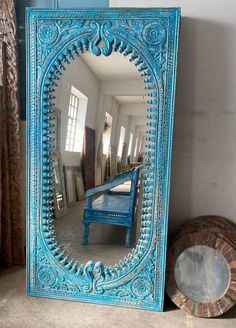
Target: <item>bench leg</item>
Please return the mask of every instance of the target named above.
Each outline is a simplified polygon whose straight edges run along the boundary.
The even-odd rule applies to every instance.
[[[130,240],[131,228],[126,228],[126,234],[125,247],[130,247]]]
[[[87,245],[88,244],[89,232],[89,228],[90,224],[88,223],[84,223],[83,226],[83,234],[82,243],[83,245]]]

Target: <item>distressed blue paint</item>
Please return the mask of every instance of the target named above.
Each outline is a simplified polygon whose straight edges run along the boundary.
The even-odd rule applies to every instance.
[[[20,109],[21,120],[26,118],[26,58],[25,35],[25,8],[29,7],[50,8],[57,6],[61,8],[86,8],[90,7],[109,8],[109,0],[16,0],[15,5],[17,18],[18,36],[19,67],[20,85],[19,91]]]
[[[98,223],[118,225],[126,228],[126,235],[125,246],[130,248],[130,237],[131,229],[134,217],[134,212],[136,203],[137,187],[138,184],[140,167],[136,167],[126,172],[120,174],[106,181],[106,183],[100,186],[90,189],[86,193],[86,204],[82,221],[84,226],[83,235],[83,244],[87,246],[89,237],[89,228],[91,223]],[[118,194],[109,190],[126,182],[127,181],[131,181],[130,193],[116,195]],[[100,192],[104,193],[93,202],[93,196]]]
[[[28,9],[27,14],[27,61],[28,65],[27,76],[28,85],[27,92],[27,161],[28,185],[27,206],[28,218],[27,241],[27,294],[34,296],[41,296],[135,307],[159,311],[163,310],[167,231],[170,177],[170,162],[172,142],[173,116],[178,36],[180,12],[179,8],[157,9],[124,9],[105,10],[52,10]],[[52,190],[52,174],[51,143],[54,139],[51,121],[54,117],[54,92],[59,78],[70,62],[82,52],[87,50],[96,55],[108,55],[114,50],[126,56],[131,55],[131,60],[145,79],[145,88],[150,91],[147,138],[150,142],[144,161],[144,181],[140,238],[135,248],[123,259],[113,267],[104,267],[102,263],[90,261],[84,265],[69,257],[56,239],[53,223]]]

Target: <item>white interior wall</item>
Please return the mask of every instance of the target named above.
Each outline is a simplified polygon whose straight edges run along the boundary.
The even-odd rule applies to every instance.
[[[143,117],[147,116],[147,103],[143,102],[145,103],[126,103],[122,104],[120,109],[121,111],[121,113],[128,115],[134,115],[138,117]]]
[[[63,165],[72,166],[76,166],[80,165],[81,157],[81,153],[75,152],[71,152],[65,151],[65,146],[67,126],[68,116],[69,101],[71,89],[72,85],[85,95],[88,99],[86,117],[85,125],[95,130],[96,115],[98,103],[98,99],[100,91],[100,82],[83,61],[79,58],[69,64],[67,67],[58,83],[58,86],[55,93],[56,97],[55,102],[57,107],[61,110],[61,149],[62,161]]]
[[[112,146],[116,146],[117,135],[119,130],[118,123],[117,125],[118,119],[118,118],[120,106],[114,98],[113,96],[112,98],[112,108],[111,112],[108,112],[112,115],[113,119],[113,123],[114,122],[112,127],[111,140],[111,144]]]
[[[136,144],[137,142],[137,148],[138,146],[139,138],[139,133],[137,125],[135,128],[134,139],[132,152],[131,161],[132,161],[136,162],[137,161],[138,149],[136,150]],[[136,152],[135,154],[135,149],[136,151]]]
[[[134,144],[135,142],[135,125],[132,125],[132,117],[130,121],[129,137],[130,137],[130,133],[133,133],[133,138],[131,148],[131,152],[130,157],[131,155],[131,161],[133,161]],[[129,147],[129,144],[128,145]]]
[[[146,149],[145,150],[146,140],[146,136],[143,132],[142,137],[142,142],[141,149],[141,153],[144,154]]]
[[[136,137],[137,135],[139,139],[140,138],[140,134],[139,133],[142,129],[142,131],[146,131],[147,127],[146,126],[147,118],[146,120],[147,110],[147,104],[145,103],[125,103],[120,105],[120,111],[121,115],[125,115],[126,117],[130,117],[129,123],[127,129],[125,143],[129,144],[130,133],[132,132],[134,136],[131,151],[131,161],[134,161],[134,157],[135,143]],[[137,116],[130,116],[128,115],[133,115],[135,114]],[[137,134],[137,130],[139,131]]]
[[[139,153],[139,147],[140,143],[142,140],[144,133],[147,129],[146,130],[146,125],[136,125],[135,123],[134,127],[135,126],[134,142],[133,144],[132,155],[131,157],[132,161],[137,161]],[[136,156],[134,156],[136,140],[137,136],[138,138],[138,144]],[[134,123],[136,120],[134,117],[133,119]],[[142,151],[143,147],[141,150]]]
[[[126,104],[120,105],[112,95],[140,95],[140,91],[142,88],[142,93],[145,93],[143,85],[140,81],[127,81],[131,83],[131,87],[124,81],[102,81],[98,80],[86,64],[81,60],[79,59],[74,61],[68,66],[64,72],[56,90],[56,105],[61,111],[61,152],[63,165],[74,166],[80,165],[81,159],[81,153],[65,151],[65,146],[67,127],[68,115],[69,99],[72,85],[85,95],[88,99],[88,103],[86,117],[86,121],[85,125],[94,129],[96,133],[96,149],[98,149],[99,141],[103,131],[105,113],[107,112],[113,117],[113,121],[111,139],[111,145],[115,145],[118,149],[121,125],[125,127],[125,141],[128,145],[130,133],[132,130],[135,136],[135,125],[131,124],[130,116],[125,114],[130,110],[132,115],[134,111],[139,115],[145,110],[145,104]],[[127,88],[125,94],[123,94],[124,90],[124,83]],[[141,119],[139,116],[137,120]]]
[[[145,125],[145,118],[140,116],[147,114],[146,113],[147,104],[143,103],[139,103],[119,104],[114,97],[122,95],[125,96],[132,96],[143,95],[145,94],[144,85],[142,81],[102,81],[101,84],[99,106],[96,122],[97,122],[97,130],[101,134],[103,130],[104,119],[105,117],[105,111],[112,115],[114,123],[112,126],[111,145],[116,145],[118,149],[120,130],[121,126],[124,126],[126,130],[125,133],[125,141],[128,145],[130,133],[131,132],[135,133],[135,125],[137,122],[132,123],[133,117],[130,121],[130,115],[137,114],[137,121],[142,121]],[[97,148],[99,141],[97,138]]]
[[[236,56],[236,43],[234,42],[236,33],[236,22],[235,18],[236,6],[236,0],[190,0],[110,0],[110,7],[166,7],[181,6],[182,13],[177,81],[172,169],[171,187],[170,216],[169,220],[171,233],[178,226],[189,219],[199,215],[216,214],[226,216],[236,223],[236,204],[235,200],[236,180]]]
[[[113,119],[112,123],[111,140],[111,145],[116,145],[116,142],[118,130],[119,112],[119,105],[115,99],[111,96],[107,96],[102,93],[102,90],[100,90],[100,98],[99,107],[97,113],[96,122],[96,136],[97,134],[96,143],[96,147],[98,147],[99,140],[98,138],[99,134],[101,136],[103,132],[105,117],[105,113],[107,112],[111,115]]]
[[[119,144],[120,132],[121,127],[122,125],[125,129],[125,135],[124,142],[128,143],[127,142],[127,141],[129,134],[129,123],[130,121],[129,116],[121,114],[120,113],[118,121],[117,138],[117,145]]]
[[[127,80],[121,81],[123,80],[120,80],[116,81],[103,81],[102,84],[101,88],[102,94],[106,95],[121,96],[119,95],[126,96],[137,96],[144,95],[148,92],[144,89],[144,85],[143,80]]]

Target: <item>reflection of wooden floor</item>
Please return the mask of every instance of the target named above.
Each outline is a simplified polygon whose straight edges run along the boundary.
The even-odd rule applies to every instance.
[[[78,202],[73,206],[68,209],[67,215],[60,218],[55,219],[55,226],[58,240],[63,245],[69,256],[75,258],[80,263],[85,263],[90,260],[97,261],[102,261],[104,265],[114,265],[127,255],[132,248],[125,248],[125,228],[107,224],[90,224],[89,244],[85,246],[81,244],[82,238],[82,223],[83,209],[85,200]],[[132,229],[132,233],[131,242],[133,248],[135,244],[136,225],[134,222]]]

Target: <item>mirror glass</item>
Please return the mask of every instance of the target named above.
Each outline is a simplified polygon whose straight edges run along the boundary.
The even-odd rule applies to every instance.
[[[86,51],[64,68],[55,92],[56,113],[55,144],[55,163],[54,204],[55,226],[57,238],[69,256],[84,264],[90,260],[103,262],[104,265],[113,265],[121,260],[135,247],[140,235],[140,225],[142,201],[144,155],[146,142],[147,118],[147,98],[143,80],[134,64],[129,61],[129,56],[125,57],[118,53],[113,53],[107,57],[102,55],[98,57]]]
[[[174,274],[177,285],[181,292],[192,300],[196,302],[204,303],[213,302],[222,297],[228,289],[230,282],[230,268],[223,255],[216,249],[203,245],[197,245],[187,249],[179,255],[175,265]]]

